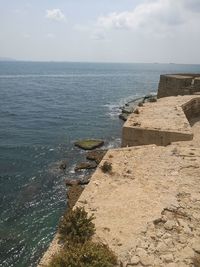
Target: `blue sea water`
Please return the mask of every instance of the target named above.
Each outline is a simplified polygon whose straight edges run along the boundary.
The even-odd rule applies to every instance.
[[[0,62],[0,216],[0,266],[7,267],[28,267],[36,266],[39,259],[51,240],[56,230],[58,221],[66,206],[66,190],[64,182],[65,177],[77,177],[73,170],[76,163],[84,159],[85,153],[74,147],[73,142],[78,139],[85,138],[101,138],[105,140],[105,147],[112,147],[119,146],[120,142],[122,122],[118,119],[119,107],[129,100],[149,93],[156,92],[160,74],[165,73],[190,72],[200,72],[200,65],[152,64],[123,64],[77,63]],[[65,174],[59,169],[59,165],[62,160],[67,160],[67,169]]]

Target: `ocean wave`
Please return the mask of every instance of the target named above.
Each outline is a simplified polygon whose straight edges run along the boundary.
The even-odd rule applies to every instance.
[[[111,118],[115,118],[114,119],[118,117],[121,112],[121,106],[122,108],[125,104],[130,102],[138,98],[143,97],[143,95],[141,94],[136,94],[134,95],[133,95],[123,98],[119,101],[115,103],[105,104],[104,107],[106,107],[108,111],[106,114]]]
[[[9,111],[5,111],[0,109],[0,117],[10,117],[17,116],[17,114]]]
[[[120,109],[119,104],[107,104],[103,106],[106,107],[108,111],[107,114],[110,118],[114,118],[118,117],[120,113]]]
[[[121,147],[121,138],[116,138],[114,139],[109,141],[103,148],[108,149],[118,148]]]
[[[71,174],[75,174],[75,170],[76,164],[74,164],[71,166],[70,167],[68,172]]]

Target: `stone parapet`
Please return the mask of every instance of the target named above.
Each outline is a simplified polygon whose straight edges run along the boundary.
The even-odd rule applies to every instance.
[[[185,95],[189,95],[194,93],[195,92],[200,92],[200,81],[199,74],[171,74],[169,75],[161,75],[159,84],[157,97],[159,98],[171,96]]]
[[[200,97],[194,96],[180,96],[178,97],[171,97],[159,99],[157,102],[145,104],[141,107],[139,107],[136,113],[131,114],[126,122],[123,127],[122,134],[122,147],[154,144],[164,146],[168,145],[173,142],[182,141],[188,141],[193,139],[193,135],[191,127],[189,121],[192,118],[200,115]]]

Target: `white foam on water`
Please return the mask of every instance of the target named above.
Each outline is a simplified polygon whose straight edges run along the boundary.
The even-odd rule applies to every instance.
[[[120,108],[119,104],[107,104],[103,106],[106,107],[108,111],[106,114],[111,118],[115,118],[118,117],[121,111],[120,112]]]
[[[116,103],[112,103],[104,105],[104,107],[106,107],[108,111],[106,114],[112,119],[115,119],[119,117],[117,116],[119,116],[121,112],[121,108],[126,104],[138,98],[143,97],[143,96],[139,94],[134,94],[136,95],[133,95],[126,97],[122,99],[118,102]]]
[[[74,164],[70,167],[69,172],[71,174],[75,174],[75,170],[76,164]]]
[[[150,94],[154,96],[158,95],[157,94],[157,91],[151,91]]]
[[[109,143],[103,147],[106,149],[118,148],[121,147],[121,138],[116,138],[116,139],[109,141]]]
[[[136,95],[132,95],[125,98],[121,99],[119,105],[120,103],[120,107],[124,106],[126,104],[139,98],[142,98],[144,96],[140,94],[134,94]]]

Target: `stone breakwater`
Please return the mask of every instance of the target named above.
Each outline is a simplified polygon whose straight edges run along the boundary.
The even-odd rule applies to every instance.
[[[89,214],[94,214],[95,218],[96,231],[95,240],[107,244],[116,254],[120,262],[120,267],[137,266],[160,267],[164,266],[171,267],[199,266],[200,258],[200,161],[200,96],[195,95],[167,97],[152,103],[147,103],[140,107],[137,113],[130,115],[123,128],[122,143],[126,148],[112,149],[107,152],[96,171],[92,176],[90,182],[84,190],[78,200],[75,206],[83,206]],[[49,262],[51,258],[60,248],[57,234],[38,266],[43,266]],[[112,166],[112,171],[108,173],[102,172],[102,167],[106,161]],[[128,138],[123,134],[128,130]],[[140,132],[137,134],[138,128]]]

